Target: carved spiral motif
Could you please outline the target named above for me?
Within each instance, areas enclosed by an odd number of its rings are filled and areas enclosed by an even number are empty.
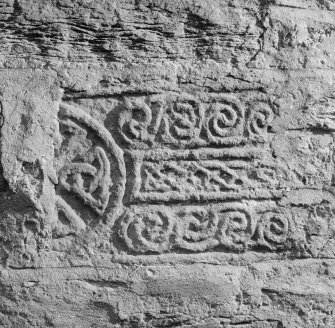
[[[143,253],[151,251],[160,253],[168,250],[173,227],[173,219],[171,213],[156,211],[158,212],[140,213],[128,212],[121,222],[120,230],[120,234],[125,241],[129,249],[133,251]]]
[[[174,208],[154,205],[144,208],[140,206],[132,206],[118,221],[116,232],[132,253],[146,253],[150,252],[161,253],[175,250],[191,252],[203,252],[220,246],[226,250],[245,251],[261,245],[271,250],[289,248],[288,238],[294,226],[289,212],[282,208],[269,211],[264,214],[264,207],[260,213],[253,203],[253,210],[246,205],[238,202],[218,205],[200,206],[183,206]]]
[[[191,99],[182,99],[182,101],[178,101],[172,104],[167,110],[167,115],[166,122],[168,129],[168,134],[173,138],[178,141],[188,141],[199,136],[202,124],[203,110],[201,104],[195,100]]]
[[[215,246],[219,243],[214,238],[217,230],[218,218],[212,211],[205,209],[199,209],[197,210],[193,210],[187,211],[178,215],[180,218],[177,225],[177,237],[178,235],[177,244],[178,246],[185,249],[195,251],[202,251]]]
[[[119,119],[119,126],[124,140],[131,144],[137,141],[146,141],[149,137],[148,129],[150,125],[152,119],[152,115],[151,110],[149,106],[143,102],[130,102],[129,99],[126,103],[126,111],[121,112]]]
[[[211,105],[209,112],[206,116],[205,125],[206,130],[210,141],[219,141],[223,138],[240,134],[242,132],[244,115],[243,109],[236,99],[229,98],[225,98]]]
[[[274,115],[272,110],[269,105],[264,102],[257,102],[247,121],[247,129],[249,136],[254,136],[258,137],[265,138],[267,133],[267,128],[269,124],[273,119]]]
[[[287,240],[289,232],[289,222],[286,216],[282,214],[269,212],[265,214],[262,218],[261,222],[261,226],[259,230],[260,238],[266,242],[273,244],[282,244]]]
[[[255,227],[251,213],[244,207],[240,207],[236,206],[235,208],[224,210],[219,213],[219,235],[221,240],[221,244],[230,248],[237,249],[243,249],[247,246],[250,241],[251,237],[254,233]]]

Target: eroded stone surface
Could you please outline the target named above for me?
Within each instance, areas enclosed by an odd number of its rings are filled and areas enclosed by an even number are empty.
[[[237,0],[225,1],[127,1],[52,1],[4,0],[0,5],[0,106],[0,289],[0,324],[4,327],[260,327],[334,327],[333,303],[334,213],[334,41],[335,7],[332,1]]]

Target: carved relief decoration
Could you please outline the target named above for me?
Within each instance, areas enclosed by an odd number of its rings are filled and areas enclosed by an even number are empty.
[[[118,109],[115,113],[112,125],[105,125],[103,120],[94,119],[94,114],[77,105],[64,102],[60,105],[59,120],[60,133],[56,153],[56,164],[58,175],[56,206],[58,213],[79,230],[87,228],[88,223],[112,213],[117,207],[120,214],[113,222],[111,241],[116,249],[120,246],[123,250],[132,254],[161,253],[174,251],[201,252],[212,250],[240,252],[264,247],[271,251],[289,247],[295,230],[290,211],[275,204],[283,195],[289,175],[286,169],[265,159],[263,145],[268,141],[267,128],[275,116],[273,108],[263,96],[246,102],[231,95],[208,95],[196,96],[188,94],[167,94],[158,96],[126,97],[119,99]]]

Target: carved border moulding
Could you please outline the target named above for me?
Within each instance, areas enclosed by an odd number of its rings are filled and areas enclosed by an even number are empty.
[[[263,142],[267,140],[267,128],[274,117],[273,109],[265,96],[258,95],[250,99],[244,99],[244,104],[233,95],[220,95],[202,94],[196,95],[167,93],[162,95],[146,97],[150,100],[145,103],[144,98],[125,98],[125,110],[120,113],[118,121],[120,134],[125,142],[130,148],[144,149],[171,146],[182,148],[188,148],[212,146],[232,146],[241,145],[253,142]]]
[[[56,208],[70,223],[70,225],[77,229],[84,229],[86,225],[80,215],[80,211],[85,204],[85,209],[89,208],[97,215],[112,213],[114,209],[122,205],[122,200],[125,188],[125,165],[123,156],[123,152],[115,142],[109,131],[100,123],[78,107],[62,103],[60,107],[59,116],[60,132],[56,149],[56,168],[58,176],[58,184],[56,188]],[[63,196],[65,193],[68,199],[72,195],[76,197],[76,201],[80,200],[81,206],[76,203],[76,209],[73,208]]]
[[[186,206],[170,207],[158,205],[146,206],[131,206],[117,222],[117,236],[125,243],[128,252],[140,254],[149,253],[160,253],[172,251],[202,252],[211,250],[224,251],[245,251],[263,247],[269,250],[289,249],[295,234],[295,227],[290,212],[283,208],[273,207],[266,210],[262,204],[246,204],[234,202],[217,205],[199,206]]]
[[[132,184],[128,182],[129,202],[153,202],[160,201],[164,202],[183,201],[217,201],[248,198],[265,198],[269,199],[281,197],[285,194],[285,179],[287,175],[286,170],[272,163],[268,163],[261,159],[262,150],[253,148],[238,147],[227,149],[199,149],[186,152],[182,150],[154,151],[149,152],[137,151],[132,152],[134,164]]]

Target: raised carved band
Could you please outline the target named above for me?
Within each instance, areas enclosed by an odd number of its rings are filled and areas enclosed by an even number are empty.
[[[269,162],[256,159],[258,151],[236,151],[242,160],[228,159],[236,153],[232,150],[231,155],[229,152],[211,151],[193,152],[188,155],[181,151],[174,151],[173,155],[169,152],[156,153],[152,152],[146,156],[134,156],[134,176],[132,186],[130,190],[130,201],[150,202],[160,201],[164,202],[175,201],[205,201],[239,199],[246,198],[267,198],[280,197],[287,186],[286,181],[288,174],[284,168]]]
[[[180,148],[201,147],[213,145],[233,146],[239,144],[243,144],[254,141],[261,142],[267,139],[267,128],[275,116],[272,107],[267,99],[259,96],[242,104],[236,97],[229,95],[219,95],[215,96],[203,95],[195,96],[187,94],[177,95],[168,94],[160,96],[160,101],[150,96],[146,101],[142,98],[125,98],[125,109],[119,114],[119,129],[124,141],[129,145],[136,148],[159,147],[178,144]]]
[[[164,207],[160,206],[140,207],[133,207],[126,211],[118,223],[118,234],[126,244],[129,250],[136,253],[156,252],[160,253],[175,250],[181,250],[199,252],[215,249],[235,251],[242,251],[253,249],[259,246],[265,247],[270,250],[286,248],[290,246],[290,238],[294,233],[294,225],[290,213],[283,208],[274,208],[264,211],[259,211],[249,204],[235,203],[228,203],[214,206],[200,206]]]

